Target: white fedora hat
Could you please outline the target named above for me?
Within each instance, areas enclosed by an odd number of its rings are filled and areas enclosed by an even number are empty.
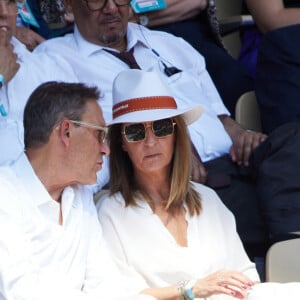
[[[109,124],[153,121],[177,116],[181,115],[188,126],[199,118],[203,112],[203,108],[200,104],[192,107],[179,109],[173,96],[169,88],[157,72],[149,71],[145,71],[137,69],[129,69],[119,73],[113,83],[113,89],[112,93],[113,101],[113,119]]]

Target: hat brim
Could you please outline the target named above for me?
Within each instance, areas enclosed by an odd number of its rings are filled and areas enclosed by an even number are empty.
[[[162,108],[158,109],[154,109],[140,110],[128,113],[115,118],[107,124],[110,125],[124,123],[148,122],[177,116],[181,116],[187,125],[191,124],[200,118],[204,110],[201,104],[193,107],[188,108],[176,109],[164,109]]]

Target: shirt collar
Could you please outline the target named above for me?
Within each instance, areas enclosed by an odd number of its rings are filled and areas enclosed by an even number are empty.
[[[78,47],[79,52],[83,56],[88,57],[104,49],[114,50],[114,49],[98,45],[91,43],[85,39],[83,37],[80,33],[76,25],[74,28],[74,38],[76,43]],[[144,37],[143,36],[142,30],[146,30],[143,28],[139,28],[140,25],[139,25],[132,23],[128,23],[127,32],[127,50],[131,49],[131,48],[136,46],[138,44],[150,49],[150,48],[145,41]]]
[[[46,203],[54,201],[40,180],[37,176],[28,159],[25,153],[21,153],[21,154],[13,164],[12,167],[17,177],[21,177],[23,183],[26,188],[30,187],[30,192],[33,203],[37,206],[40,206]],[[70,206],[74,200],[75,196],[75,192],[76,186],[70,186],[65,188],[62,194],[62,202],[66,201],[65,206]]]
[[[28,189],[29,186],[30,188],[30,193],[32,196],[32,200],[36,206],[41,205],[49,201],[54,201],[44,186],[35,173],[25,153],[21,153],[21,154],[13,164],[12,167],[16,175],[16,176],[21,178],[25,188]]]
[[[27,49],[25,45],[16,38],[13,36],[10,41],[14,49],[14,51],[18,56],[18,62],[23,61],[25,56],[30,55],[32,55],[32,52],[31,52]]]
[[[127,50],[131,49],[131,48],[136,46],[138,44],[145,47],[150,49],[150,47],[148,46],[144,36],[143,31],[147,31],[148,29],[140,25],[133,23],[128,23],[127,32]]]

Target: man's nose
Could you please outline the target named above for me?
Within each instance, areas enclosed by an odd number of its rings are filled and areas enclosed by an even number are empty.
[[[101,143],[100,144],[100,151],[102,155],[104,155],[108,156],[110,154],[110,150],[107,140],[105,140]]]
[[[8,3],[5,1],[0,0],[0,15],[7,15],[9,14]]]
[[[114,11],[118,9],[118,8],[114,0],[106,0],[104,5],[102,9],[105,12],[113,10]]]

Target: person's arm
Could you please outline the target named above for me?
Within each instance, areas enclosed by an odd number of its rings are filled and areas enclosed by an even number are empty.
[[[258,132],[246,130],[241,127],[238,123],[228,116],[224,115],[219,115],[219,119],[220,119],[225,129],[229,135],[231,139],[233,144],[230,150],[230,154],[233,161],[239,164],[243,164],[246,166],[248,166],[251,153],[255,148],[267,138],[265,134]]]
[[[9,82],[14,76],[17,72],[19,68],[19,64],[17,62],[17,56],[13,51],[13,47],[9,42],[7,45],[7,32],[3,30],[0,30],[0,74],[3,76],[5,83]]]
[[[129,298],[130,296],[137,295],[140,290],[145,288],[145,284],[143,280],[141,281],[130,273],[125,275],[120,272],[112,257],[111,253],[108,248],[103,236],[101,224],[99,223],[96,210],[94,204],[91,202],[87,210],[89,214],[86,214],[85,227],[86,234],[89,235],[88,242],[88,254],[86,260],[86,266],[84,287],[83,291],[88,294],[98,295],[98,299],[116,299]],[[87,201],[87,196],[83,198]]]
[[[165,0],[167,8],[162,10],[158,10],[147,14],[150,22],[146,25],[150,27],[163,25],[171,23],[178,21],[185,20],[194,17],[200,13],[200,12],[206,8],[207,4],[207,0],[200,0],[196,1],[192,0],[184,0],[186,1],[178,0]]]
[[[214,295],[218,295],[223,294],[239,299],[245,299],[248,289],[256,283],[250,280],[247,276],[242,273],[237,271],[227,270],[220,270],[202,278],[196,280],[191,290],[195,298],[205,299],[210,297]],[[159,288],[151,288],[141,291],[141,294],[144,294],[152,296],[159,300],[172,300],[189,299],[185,291],[186,282],[182,287],[182,289],[177,285],[167,287]]]
[[[282,0],[246,0],[246,4],[256,23],[260,30],[264,33],[282,27],[286,26],[300,23],[300,8],[285,8]]]
[[[26,45],[27,49],[31,51],[38,45],[45,40],[44,38],[32,30],[28,28],[24,27],[21,27],[17,26],[16,29],[16,38],[20,41],[25,45]]]

